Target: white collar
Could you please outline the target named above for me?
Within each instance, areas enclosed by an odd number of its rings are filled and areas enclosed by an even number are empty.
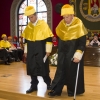
[[[38,21],[38,18],[33,24],[35,27]]]

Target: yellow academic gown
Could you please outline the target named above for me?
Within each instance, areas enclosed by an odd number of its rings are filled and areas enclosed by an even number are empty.
[[[0,47],[3,48],[10,48],[11,46],[11,44],[7,41],[1,40],[0,43]]]
[[[72,60],[75,53],[78,52],[83,52],[85,49],[86,41],[86,37],[87,31],[84,26],[82,22],[79,18],[75,17],[73,18],[75,19],[73,19],[71,24],[67,26],[65,22],[63,21],[65,20],[61,20],[61,21],[56,28],[56,33],[59,39],[58,46],[58,61],[57,70],[54,78],[52,84],[52,90],[54,90],[58,93],[61,93],[64,85],[67,85],[67,91],[68,95],[74,95],[75,84],[76,76],[77,69],[78,63],[74,63]],[[79,94],[84,93],[85,89],[84,88],[84,70],[83,57],[80,62],[79,77],[78,81],[77,90],[76,94]]]
[[[7,48],[9,48],[11,46],[8,41],[1,40],[0,43],[0,48],[4,48],[5,49],[0,49],[0,58],[2,58],[6,64],[7,60],[9,61],[10,59],[9,54],[6,49]]]

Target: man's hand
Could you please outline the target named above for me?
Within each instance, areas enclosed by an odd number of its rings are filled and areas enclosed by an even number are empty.
[[[75,59],[74,57],[73,62],[78,63],[80,62],[80,60],[76,58]]]

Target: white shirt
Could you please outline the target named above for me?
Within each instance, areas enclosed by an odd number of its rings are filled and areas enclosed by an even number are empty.
[[[35,21],[36,22],[32,24],[34,25],[35,27],[38,21],[38,19]]]
[[[97,40],[92,40],[90,43],[90,45],[93,45],[93,43],[98,43],[98,47],[100,44],[100,42]]]

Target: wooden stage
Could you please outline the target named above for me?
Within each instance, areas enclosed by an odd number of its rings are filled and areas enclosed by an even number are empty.
[[[12,65],[6,65],[0,64],[0,100],[43,100],[41,99],[46,100],[73,100],[73,97],[68,97],[67,94],[66,85],[63,89],[62,95],[60,96],[58,96],[51,98],[46,94],[46,97],[45,98],[41,98],[36,96],[36,92],[34,92],[30,94],[26,94],[26,90],[29,89],[30,85],[30,77],[26,75],[26,65],[22,62],[14,62],[12,63],[10,64]],[[83,95],[77,96],[76,95],[76,100],[100,100],[100,67],[85,66],[85,73],[84,71],[85,75],[85,93]],[[52,66],[50,66],[50,75],[53,80],[53,78],[55,73],[56,67]],[[48,91],[47,92],[48,94]]]

